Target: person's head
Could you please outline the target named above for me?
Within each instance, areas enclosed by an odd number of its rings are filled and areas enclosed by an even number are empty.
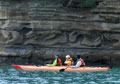
[[[77,55],[77,59],[80,59],[81,57],[81,55]]]
[[[55,55],[56,60],[58,57],[59,59],[59,55]]]
[[[70,57],[70,55],[66,55],[66,59],[69,59]]]

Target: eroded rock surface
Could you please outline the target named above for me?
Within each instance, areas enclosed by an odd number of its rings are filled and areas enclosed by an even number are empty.
[[[119,61],[120,56],[119,52],[120,46],[120,14],[120,1],[118,0],[100,0],[96,2],[100,2],[97,7],[98,8],[92,9],[85,9],[87,8],[81,9],[81,8],[76,10],[74,7],[74,9],[69,6],[65,5],[65,8],[63,2],[59,1],[54,2],[53,0],[0,0],[0,48],[0,56],[4,58],[0,60],[2,61],[7,60],[17,62],[15,59],[19,60],[23,60],[25,62],[29,63],[34,62],[43,64],[44,63],[50,63],[52,58],[53,60],[54,58],[54,54],[60,54],[62,59],[65,60],[65,55],[70,54],[74,59],[75,61],[77,53],[82,55],[82,56],[86,61],[86,63],[94,63],[109,64],[111,61],[111,57],[115,65],[119,65]],[[73,0],[74,3],[83,3],[76,0]],[[71,2],[69,3],[64,3],[69,5]]]

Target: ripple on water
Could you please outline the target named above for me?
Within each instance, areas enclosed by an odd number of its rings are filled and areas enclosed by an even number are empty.
[[[86,73],[74,72],[64,72],[62,73],[58,72],[42,71],[23,71],[12,68],[14,67],[9,67],[5,66],[4,67],[0,67],[0,84],[120,84],[120,77],[119,79],[120,70],[119,68],[115,68],[107,72],[90,72]]]

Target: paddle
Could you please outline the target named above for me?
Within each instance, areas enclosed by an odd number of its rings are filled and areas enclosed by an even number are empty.
[[[63,72],[69,67],[65,67],[67,68],[60,69],[59,72]]]
[[[112,57],[110,55],[110,64],[109,68],[112,69],[113,67]]]

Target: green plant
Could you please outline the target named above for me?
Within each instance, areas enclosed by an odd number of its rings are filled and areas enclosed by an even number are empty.
[[[77,5],[77,7],[82,8],[92,8],[96,7],[96,5],[95,1],[91,0],[84,0],[84,1]]]

